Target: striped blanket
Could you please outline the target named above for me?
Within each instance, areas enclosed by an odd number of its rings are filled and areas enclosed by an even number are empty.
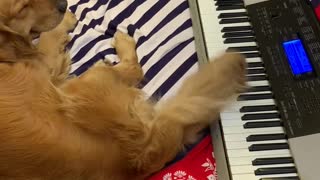
[[[71,34],[73,40],[69,43],[71,50],[71,56],[73,60],[72,69],[72,74],[80,75],[96,62],[102,59],[107,59],[112,62],[118,61],[114,48],[111,47],[111,41],[114,34],[117,30],[130,34],[137,41],[137,52],[139,60],[145,74],[145,79],[142,83],[142,88],[148,96],[161,97],[164,99],[174,94],[184,78],[198,68],[193,35],[192,24],[187,0],[176,0],[172,1],[168,0],[103,0],[69,0],[69,8],[77,17],[79,21],[75,29]]]

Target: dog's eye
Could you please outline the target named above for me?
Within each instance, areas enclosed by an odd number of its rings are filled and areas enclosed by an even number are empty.
[[[28,5],[26,5],[22,7],[18,13],[18,16],[23,16],[27,13]]]
[[[29,6],[26,4],[27,5],[17,6],[13,12],[13,15],[18,18],[22,18],[25,17],[28,11]]]

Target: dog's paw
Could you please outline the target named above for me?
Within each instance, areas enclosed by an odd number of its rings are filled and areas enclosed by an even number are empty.
[[[76,17],[72,12],[68,11],[65,14],[63,19],[60,25],[60,27],[64,29],[64,30],[68,32],[69,31],[73,30],[74,29],[77,22],[78,21]]]
[[[236,54],[226,54],[216,59],[211,61],[211,62],[200,67],[199,71],[193,75],[186,81],[181,89],[181,93],[190,96],[200,96],[209,98],[218,99],[217,98],[222,100],[227,99],[240,92],[246,89],[246,63],[244,57],[240,55]]]
[[[129,56],[135,53],[136,45],[136,43],[134,39],[130,36],[129,35],[119,31],[117,31],[114,36],[114,38],[112,42],[112,46],[115,48],[117,53],[120,58],[120,61],[122,58],[120,57],[123,57],[127,55]]]
[[[221,81],[230,83],[230,86],[234,86],[233,87],[236,92],[241,92],[245,90],[246,88],[246,78],[247,70],[246,72],[247,65],[245,59],[245,57],[239,54],[235,53],[227,53],[218,58],[214,60],[213,61],[213,66],[216,66],[215,69],[217,71],[217,75],[221,76]]]
[[[136,44],[134,39],[132,37],[125,33],[118,31],[114,34],[114,39],[112,43],[113,47],[118,48],[122,46],[127,46],[133,48],[135,48]]]

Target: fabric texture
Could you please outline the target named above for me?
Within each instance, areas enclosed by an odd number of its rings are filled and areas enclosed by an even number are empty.
[[[216,180],[217,178],[216,165],[213,152],[213,147],[211,141],[211,137],[212,136],[208,135],[196,146],[181,160],[157,173],[148,179],[151,180],[206,180],[204,179],[211,180]]]

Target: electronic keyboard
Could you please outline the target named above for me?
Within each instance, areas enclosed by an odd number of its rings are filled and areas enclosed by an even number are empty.
[[[298,179],[313,180],[319,179],[317,165],[320,161],[320,41],[320,28],[312,8],[307,0],[272,0],[246,6],[244,0],[189,0],[191,14],[199,63],[207,63],[209,58],[217,56],[226,51],[236,51],[244,55],[248,64],[247,75],[247,82],[250,87],[248,91],[239,95],[237,99],[220,114],[221,119],[218,124],[212,125],[211,130],[217,164],[218,180],[294,180]]]

